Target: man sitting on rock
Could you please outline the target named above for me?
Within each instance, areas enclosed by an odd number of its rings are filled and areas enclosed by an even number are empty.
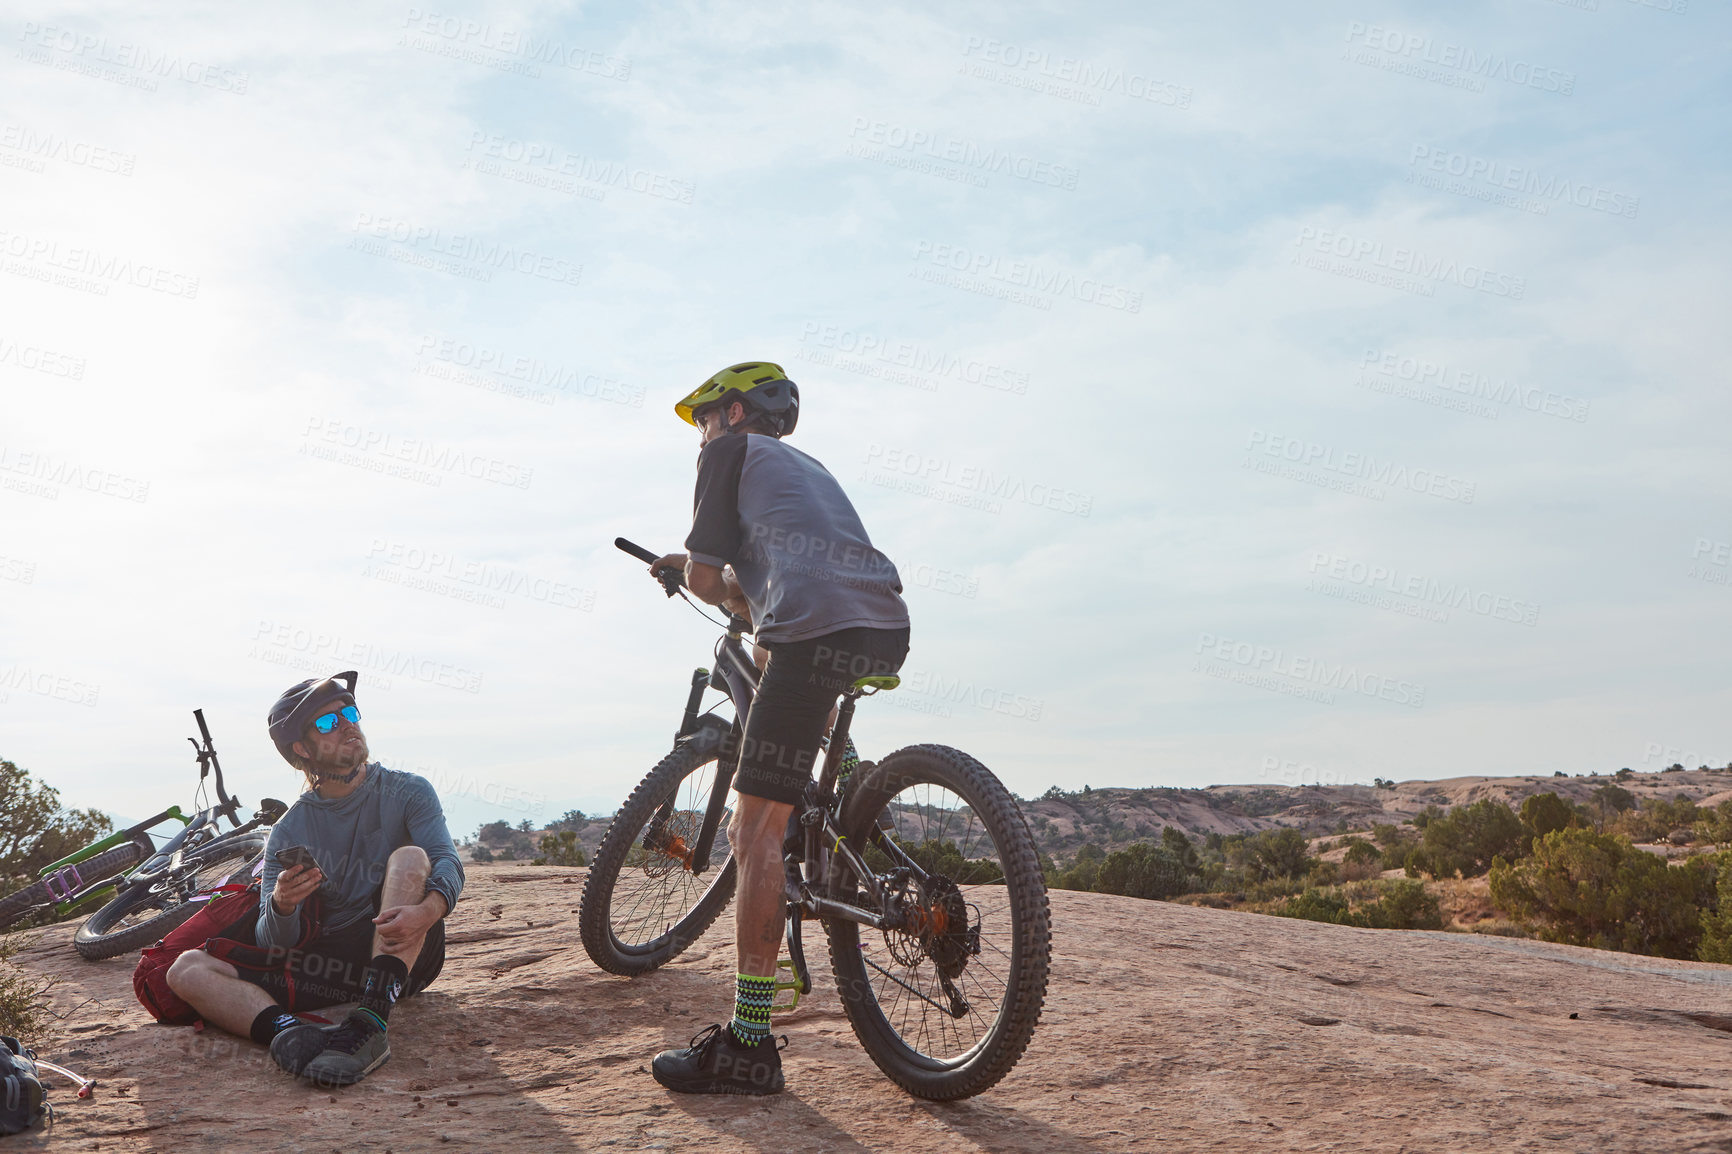
[[[284,1070],[325,1086],[354,1084],[390,1058],[386,1024],[396,1001],[421,991],[437,977],[444,963],[444,923],[465,881],[436,792],[424,778],[370,763],[354,697],[355,671],[302,682],[284,693],[269,714],[270,735],[283,757],[306,776],[306,790],[274,826],[265,855],[256,943],[284,963],[266,970],[239,969],[198,949],[178,957],[168,973],[169,986],[210,1024],[270,1046],[272,1058]],[[293,1012],[358,1001],[342,1023],[331,1027],[302,1024]],[[317,907],[317,933],[299,948],[310,906]],[[298,857],[310,854],[311,864],[282,865],[278,856]]]

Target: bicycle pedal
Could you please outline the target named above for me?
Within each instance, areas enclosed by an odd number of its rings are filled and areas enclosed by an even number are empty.
[[[803,992],[807,992],[792,959],[784,958],[777,961],[777,978],[774,985],[770,1009],[771,1013],[792,1011],[796,1008]],[[785,990],[792,996],[785,1002],[776,1001]],[[779,977],[784,969],[792,976],[786,980]]]

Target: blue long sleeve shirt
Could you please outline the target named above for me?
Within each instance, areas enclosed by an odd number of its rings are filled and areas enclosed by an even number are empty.
[[[310,791],[302,794],[271,830],[262,875],[262,903],[256,938],[259,946],[293,947],[302,933],[302,907],[287,917],[278,914],[271,900],[279,868],[275,853],[297,845],[309,848],[325,877],[319,889],[321,932],[336,931],[379,912],[376,904],[391,852],[411,844],[426,851],[431,867],[426,889],[441,893],[449,910],[454,908],[466,880],[435,790],[425,778],[371,763],[359,788],[341,799],[325,799]]]

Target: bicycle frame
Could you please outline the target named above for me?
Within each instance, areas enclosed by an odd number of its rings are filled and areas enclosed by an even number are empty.
[[[187,817],[177,804],[151,818],[99,840],[42,868],[38,876],[49,892],[55,916],[62,919],[92,899],[124,889],[132,877],[160,873],[163,864],[179,864],[177,854],[195,832],[226,817],[238,832],[242,825],[235,813],[242,803],[226,793],[221,766],[201,708],[193,711],[204,743],[189,738],[199,764],[201,783],[214,771],[219,804]],[[147,831],[170,820],[179,820],[183,825],[161,850],[155,850],[129,872],[102,879],[83,879],[77,865],[115,846],[146,835]]]
[[[121,875],[104,879],[85,880],[77,869],[77,865],[117,845],[122,844],[169,820],[178,820],[188,827],[194,819],[184,815],[178,806],[171,807],[152,818],[110,835],[43,868],[37,875],[45,884],[53,900],[55,917],[66,917],[77,907],[96,897],[110,892]],[[177,833],[177,838],[185,833],[185,828]]]
[[[875,691],[857,686],[843,692],[821,773],[794,815],[804,833],[798,875],[789,860],[787,939],[796,977],[789,986],[804,995],[811,987],[799,926],[805,917],[845,919],[882,930],[901,928],[904,920],[882,878],[871,869],[838,829],[843,799],[835,790],[857,700]],[[725,692],[736,714],[720,754],[708,804],[690,859],[694,875],[705,871],[744,745],[740,737],[762,676],[741,642],[749,623],[732,616],[725,636],[717,642],[714,669],[695,669],[677,742],[697,736],[703,725],[699,709],[705,687]],[[855,877],[875,910],[828,898],[837,861]],[[874,829],[870,842],[895,863],[894,868],[924,882],[929,875],[880,829]],[[671,795],[651,820],[643,840],[648,848],[673,814],[676,798]]]

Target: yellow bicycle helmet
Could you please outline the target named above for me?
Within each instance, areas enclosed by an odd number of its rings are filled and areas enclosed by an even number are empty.
[[[716,373],[675,405],[676,414],[687,423],[695,425],[694,411],[715,404],[729,404],[737,399],[744,405],[750,417],[762,417],[774,428],[776,436],[785,436],[793,432],[798,419],[799,401],[798,387],[789,379],[781,366],[771,362],[746,362],[731,366]]]

